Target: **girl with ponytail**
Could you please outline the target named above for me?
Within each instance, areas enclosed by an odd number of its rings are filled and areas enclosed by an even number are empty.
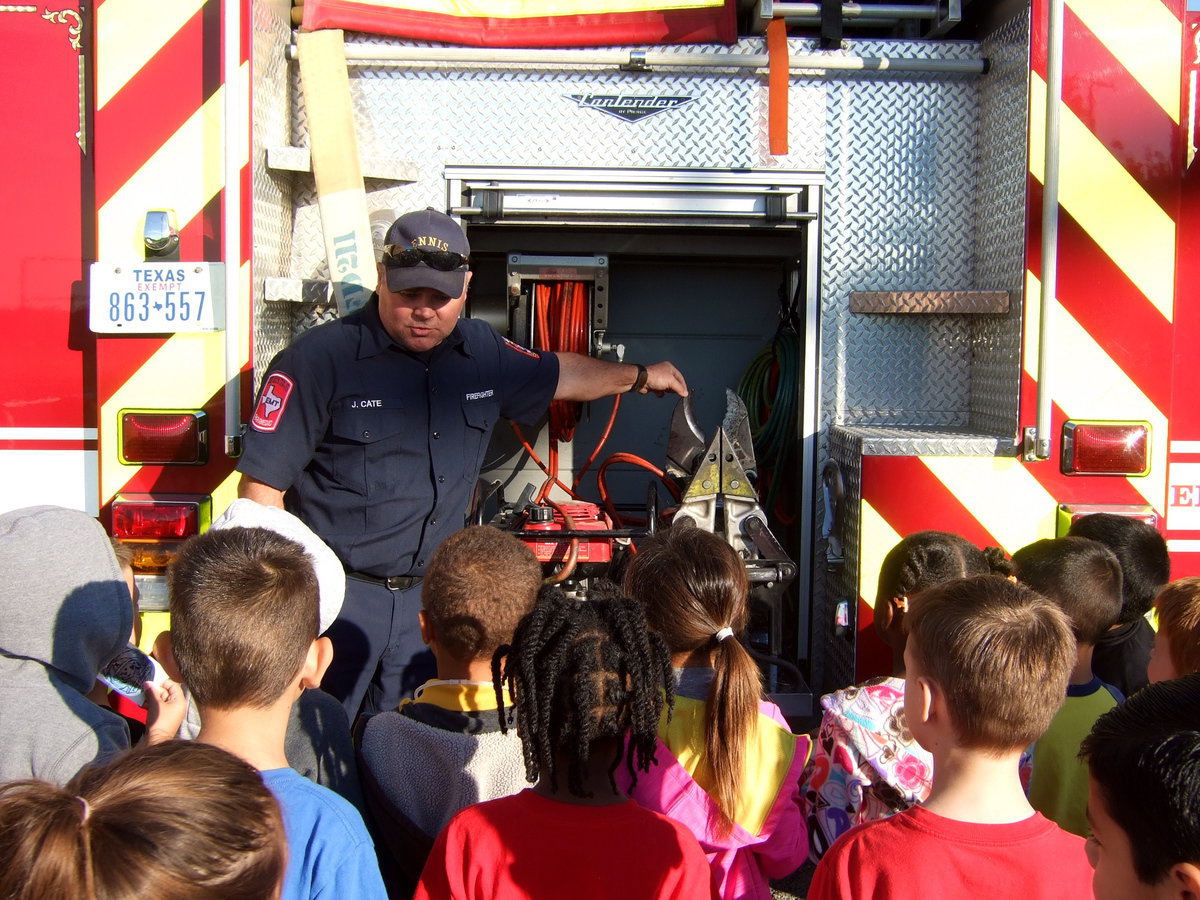
[[[689,525],[676,525],[643,544],[626,574],[625,591],[643,605],[649,625],[665,639],[676,673],[676,702],[673,716],[663,715],[658,730],[657,765],[627,790],[642,805],[666,813],[690,827],[708,856],[722,898],[771,898],[768,879],[790,875],[807,857],[807,840],[799,784],[810,746],[808,738],[792,734],[778,708],[763,697],[759,670],[742,641],[749,613],[748,585],[742,560],[721,537]]]
[[[44,898],[77,898],[81,900],[274,900],[279,897],[287,859],[287,846],[280,809],[257,770],[222,749],[198,742],[171,741],[137,748],[106,764],[86,767],[64,788],[37,779],[0,784],[0,899],[37,900]]]

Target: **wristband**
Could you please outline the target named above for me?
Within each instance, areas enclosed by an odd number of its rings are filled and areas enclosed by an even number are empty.
[[[637,375],[633,384],[628,390],[628,392],[639,392],[645,387],[648,380],[648,372],[647,367],[641,364],[635,364],[637,367]]]

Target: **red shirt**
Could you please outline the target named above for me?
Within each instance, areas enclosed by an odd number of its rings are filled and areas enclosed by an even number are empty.
[[[682,900],[705,900],[716,897],[709,864],[694,836],[685,827],[664,816],[629,801],[607,806],[584,806],[555,801],[527,789],[515,795],[474,805],[456,814],[436,840],[413,900],[484,900],[488,898],[544,900],[610,900],[614,898],[678,898]]]
[[[1092,871],[1086,857],[1084,841],[1038,814],[1019,822],[1000,824],[967,823],[943,817],[915,806],[892,817],[859,825],[838,839],[817,865],[807,899],[850,898],[857,900],[921,900],[978,897],[1003,900],[1092,900]]]

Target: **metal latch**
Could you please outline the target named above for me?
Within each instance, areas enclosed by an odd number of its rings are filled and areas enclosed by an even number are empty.
[[[180,261],[180,242],[173,209],[151,209],[146,212],[143,231],[144,255],[145,260]]]
[[[647,63],[645,51],[638,50],[630,51],[628,60],[619,65],[620,71],[635,72],[646,72],[651,71]]]

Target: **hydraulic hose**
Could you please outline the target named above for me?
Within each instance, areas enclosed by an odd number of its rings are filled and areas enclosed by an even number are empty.
[[[794,472],[797,441],[796,431],[800,390],[801,353],[798,336],[791,328],[780,328],[770,343],[764,346],[750,362],[739,384],[738,391],[746,404],[759,472],[760,502],[781,522],[791,524],[797,519],[791,503],[793,492],[790,488]]]

